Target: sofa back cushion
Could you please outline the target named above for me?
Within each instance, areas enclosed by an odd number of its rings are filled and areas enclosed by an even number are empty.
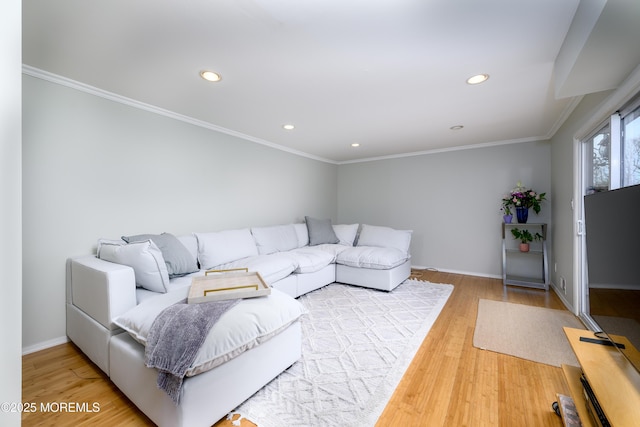
[[[395,248],[408,255],[411,239],[412,230],[398,230],[388,227],[376,226],[363,224],[358,239],[357,246],[369,246],[387,248]]]
[[[339,240],[339,244],[347,246],[353,246],[358,232],[359,224],[338,224],[333,226],[334,231]]]
[[[255,240],[256,245],[260,254],[270,254],[278,252],[289,251],[298,247],[298,238],[295,227],[292,223],[287,225],[282,225],[266,227],[255,227],[251,228],[251,231]]]
[[[304,223],[295,223],[294,226],[298,240],[298,247],[304,247],[309,245],[309,237],[307,225]]]
[[[218,232],[200,233],[195,233],[198,243],[198,258],[201,268],[207,269],[243,258],[251,256],[258,255],[258,250],[256,246],[255,241],[249,229],[227,230]]]

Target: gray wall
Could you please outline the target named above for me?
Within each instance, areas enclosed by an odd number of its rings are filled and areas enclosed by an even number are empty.
[[[338,172],[338,220],[344,223],[355,222],[389,226],[414,230],[411,247],[412,265],[490,277],[501,277],[501,229],[502,215],[499,209],[502,196],[515,186],[518,181],[540,192],[550,192],[550,145],[546,142],[528,142],[383,160],[340,165]],[[530,213],[530,222],[547,222],[551,218],[552,204],[546,201],[539,216]]]
[[[23,349],[29,351],[60,342],[65,336],[65,261],[67,257],[91,253],[99,237],[117,238],[126,234],[170,232],[176,234],[302,221],[305,215],[337,219],[337,166],[295,155],[129,106],[37,78],[23,75]]]

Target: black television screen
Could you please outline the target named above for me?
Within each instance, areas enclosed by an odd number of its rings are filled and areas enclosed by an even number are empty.
[[[589,315],[604,336],[619,335],[627,337],[636,348],[640,350],[640,185],[636,185],[614,190],[586,195],[584,199],[587,264]],[[640,371],[640,366],[635,367]]]

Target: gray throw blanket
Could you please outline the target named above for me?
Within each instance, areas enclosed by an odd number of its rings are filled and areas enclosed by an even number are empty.
[[[148,335],[145,351],[145,363],[147,367],[159,369],[157,386],[169,395],[176,405],[179,404],[182,386],[185,374],[191,365],[211,328],[225,312],[237,304],[240,299],[193,304],[187,304],[185,299],[164,309],[153,322]]]

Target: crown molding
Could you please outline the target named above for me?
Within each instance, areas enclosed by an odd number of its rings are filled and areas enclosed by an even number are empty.
[[[22,72],[27,75],[67,87],[125,105],[211,130],[252,142],[295,155],[317,161],[337,165],[369,162],[427,155],[457,151],[484,148],[505,145],[549,140],[553,136],[579,103],[582,97],[575,97],[559,117],[547,135],[535,137],[490,142],[468,145],[442,148],[384,156],[365,158],[343,161],[336,161],[289,148],[272,142],[248,135],[207,122],[164,109],[110,92],[55,74],[23,64]]]
[[[116,94],[58,75],[33,67],[23,64],[22,69],[23,74],[37,78],[67,87],[115,102],[180,121],[242,139],[292,154],[314,160],[332,164],[337,164],[337,162],[329,159],[324,158],[276,144],[256,137],[218,126],[209,122],[200,120],[171,111]]]
[[[550,138],[545,137],[531,137],[527,138],[490,142],[452,147],[440,148],[429,150],[392,155],[359,159],[338,162],[339,165],[357,163],[385,160],[419,156],[443,153],[466,150],[478,149],[506,145],[524,143],[545,141]]]

